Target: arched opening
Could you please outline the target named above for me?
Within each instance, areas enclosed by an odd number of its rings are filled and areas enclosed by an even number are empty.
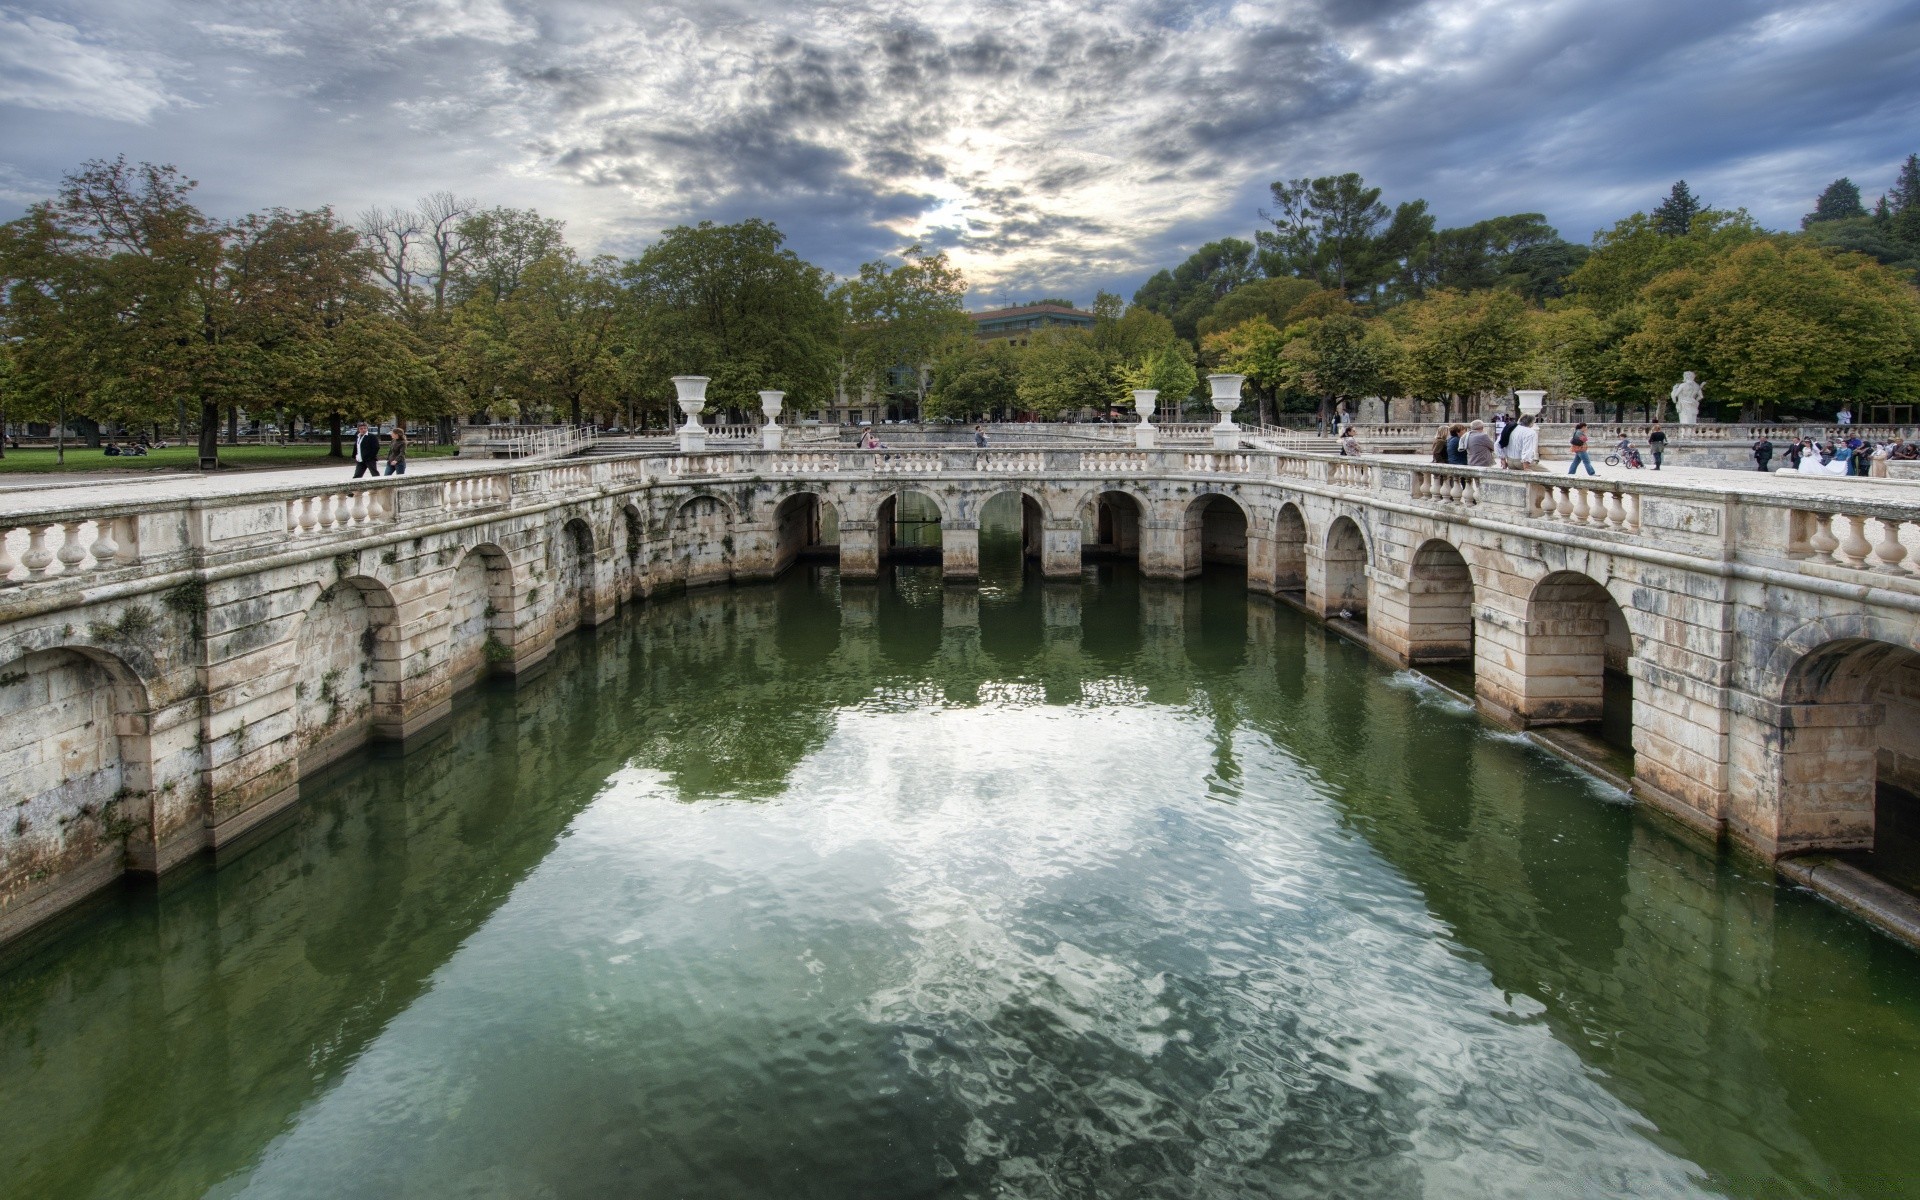
[[[1237,566],[1244,571],[1248,560],[1248,541],[1249,519],[1246,511],[1236,500],[1224,495],[1210,494],[1197,497],[1187,507],[1183,544],[1185,574],[1190,577],[1199,574],[1205,565]]]
[[[876,525],[878,557],[881,562],[940,564],[942,547],[940,507],[932,497],[918,491],[904,491],[885,498],[878,507]]]
[[[1300,509],[1292,503],[1284,503],[1276,515],[1274,540],[1275,548],[1274,587],[1276,592],[1304,592],[1306,586],[1308,533],[1304,517]]]
[[[553,544],[554,628],[556,634],[594,623],[595,604],[594,591],[595,542],[591,528],[585,520],[575,517],[565,523]]]
[[[1826,643],[1797,661],[1784,687],[1780,741],[1780,795],[1782,825],[1799,833],[1794,848],[1854,849],[1869,852],[1864,865],[1909,889],[1920,888],[1920,652],[1878,639],[1851,638]],[[1817,839],[1804,836],[1818,827]]]
[[[1144,522],[1144,512],[1141,502],[1134,495],[1119,491],[1104,491],[1094,497],[1082,514],[1082,558],[1092,557],[1138,559]]]
[[[815,558],[838,561],[838,513],[833,505],[814,493],[802,492],[788,496],[779,503],[774,512],[774,574],[781,574],[801,558]]]
[[[470,550],[455,568],[446,593],[447,638],[444,653],[453,688],[462,688],[492,670],[510,668],[514,641],[514,601],[512,572],[508,558],[499,547],[487,542]]]
[[[1367,571],[1368,553],[1366,541],[1356,522],[1342,515],[1335,519],[1329,527],[1324,554],[1325,578],[1325,616],[1365,622],[1368,605]]]
[[[733,572],[734,543],[732,511],[716,496],[702,494],[688,499],[676,510],[673,526],[675,557],[675,581],[689,588],[729,582]]]
[[[150,819],[146,689],[123,663],[98,651],[61,648],[28,653],[0,668],[0,729],[34,732],[33,736],[13,739],[6,754],[5,793],[12,799],[0,821],[0,885],[15,897],[32,890],[35,878],[53,878],[123,844],[125,825]]]
[[[616,562],[616,584],[620,602],[624,603],[633,596],[639,584],[641,567],[646,558],[646,524],[644,516],[637,505],[629,503],[621,507],[619,527],[615,534],[615,544],[619,549],[619,557]]]
[[[1410,661],[1418,663],[1457,663],[1470,669],[1473,655],[1472,580],[1466,561],[1457,548],[1442,539],[1431,539],[1421,544],[1415,552],[1409,573],[1407,609],[1407,653]]]
[[[302,619],[296,638],[296,662],[293,683],[293,710],[303,771],[312,769],[361,744],[377,733],[391,731],[399,710],[400,648],[393,637],[394,606],[390,593],[376,580],[357,576],[337,581],[322,589]]]
[[[1581,724],[1617,752],[1632,753],[1632,681],[1627,668],[1634,651],[1625,613],[1601,584],[1579,572],[1555,572],[1540,580],[1529,599],[1526,630],[1526,718],[1529,724]]]
[[[978,565],[983,599],[1017,591],[1023,586],[1029,565],[1041,560],[1044,542],[1044,513],[1038,501],[1023,491],[1004,491],[991,496],[978,506]]]

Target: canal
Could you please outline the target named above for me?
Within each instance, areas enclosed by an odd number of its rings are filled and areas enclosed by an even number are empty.
[[[1124,561],[1091,566],[1078,583],[1047,583],[1005,549],[984,555],[980,586],[942,586],[936,566],[898,566],[875,585],[841,585],[831,566],[804,563],[773,585],[706,591],[628,608],[613,624],[565,640],[541,676],[475,689],[429,738],[359,755],[313,780],[291,820],[215,870],[111,896],[0,966],[0,1195],[67,1197],[1920,1196],[1920,957],[1733,858],[1705,853],[1560,760],[1485,722],[1419,675],[1391,669],[1222,570],[1185,585],[1144,584]]]

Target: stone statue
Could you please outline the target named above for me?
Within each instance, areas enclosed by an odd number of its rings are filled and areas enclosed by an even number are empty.
[[[1704,394],[1702,386],[1696,382],[1694,371],[1683,371],[1683,380],[1670,390],[1670,397],[1676,405],[1680,424],[1685,425],[1694,425],[1698,423],[1699,410]]]

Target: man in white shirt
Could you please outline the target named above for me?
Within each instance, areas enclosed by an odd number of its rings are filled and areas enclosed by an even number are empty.
[[[1508,468],[1522,470],[1539,470],[1538,430],[1533,427],[1533,417],[1529,414],[1520,416],[1518,424],[1510,436],[1505,455]]]

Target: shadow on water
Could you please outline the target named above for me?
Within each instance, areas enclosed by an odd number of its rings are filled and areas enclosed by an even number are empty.
[[[370,1046],[454,985],[458,958],[484,1004],[511,1008],[577,970],[587,1002],[563,1057],[578,1112],[517,1111],[506,1079],[455,1105],[524,1124],[549,1157],[497,1166],[500,1194],[1292,1194],[1419,1194],[1410,1096],[1437,1088],[1455,1154],[1500,1141],[1532,1110],[1594,1101],[1536,1094],[1498,1069],[1501,1031],[1540,1031],[1631,1112],[1644,1142],[1704,1169],[1706,1190],[1749,1196],[1920,1195],[1920,959],[1767,876],[1673,839],[1591,778],[1490,725],[1413,672],[1391,670],[1287,607],[1248,596],[1238,569],[1169,586],[1109,560],[1062,585],[983,534],[979,595],[941,584],[938,568],[894,565],[878,583],[841,586],[833,567],[803,564],[772,585],[689,594],[647,605],[557,647],[550,671],[466,694],[432,737],[353,759],[310,781],[293,821],[247,855],[164,889],[118,895],[0,977],[0,1192],[36,1197],[225,1195],[347,1086]],[[1083,859],[1102,823],[1059,835],[1050,860],[1021,857],[1074,813],[1044,808],[1031,827],[950,833],[913,824],[947,796],[941,747],[859,739],[931,737],[919,718],[1039,684],[1024,720],[1095,709],[1101,728],[1067,725],[1051,752],[1148,819],[1137,858]],[[1369,1047],[1320,1039],[1298,992],[1239,994],[1258,961],[1285,979],[1331,961],[1420,977],[1467,969],[1505,1001],[1459,992],[1485,1026],[1478,1042]],[[546,915],[560,966],[475,968],[476,945],[510,946],[509,899],[540,912],[530,881],[613,813],[617,779],[669,789],[612,889]],[[833,874],[767,833],[769,867],[728,874],[760,815],[797,814],[854,784],[818,782],[827,765],[891,756],[928,780],[895,811],[836,810],[850,865]],[[614,1000],[593,942],[570,946],[571,929],[643,909],[687,916],[655,936],[681,966]],[[891,820],[967,863],[931,908],[900,914],[874,882],[894,878],[868,836]],[[1002,874],[1063,881],[1010,916],[1003,941],[964,942],[984,919],[952,896],[988,893]],[[404,1107],[380,1118],[393,1143],[337,1148],[344,1158],[406,1152],[445,1128]],[[1111,1035],[1089,1036],[1132,968],[1158,983]],[[892,971],[948,937],[960,974],[899,982]],[[1210,775],[1197,801],[1141,792],[1178,761]],[[1019,1121],[984,1131],[979,1093],[1025,1104]],[[695,853],[675,811],[731,824]],[[1378,922],[1323,941],[1307,910]],[[876,715],[862,707],[905,676],[919,698]],[[1314,886],[1275,910],[1251,897],[1304,878]],[[1223,907],[1187,915],[1236,927],[1168,923],[1199,896]],[[991,954],[1015,954],[1024,974],[986,979]],[[1076,758],[1095,731],[1127,756]],[[1568,1180],[1568,1193],[1608,1194],[1599,1176]],[[1365,999],[1336,976],[1333,1010]],[[769,933],[748,916],[792,909]],[[782,1013],[736,1029],[727,1014]],[[1017,870],[986,852],[1005,838]]]

